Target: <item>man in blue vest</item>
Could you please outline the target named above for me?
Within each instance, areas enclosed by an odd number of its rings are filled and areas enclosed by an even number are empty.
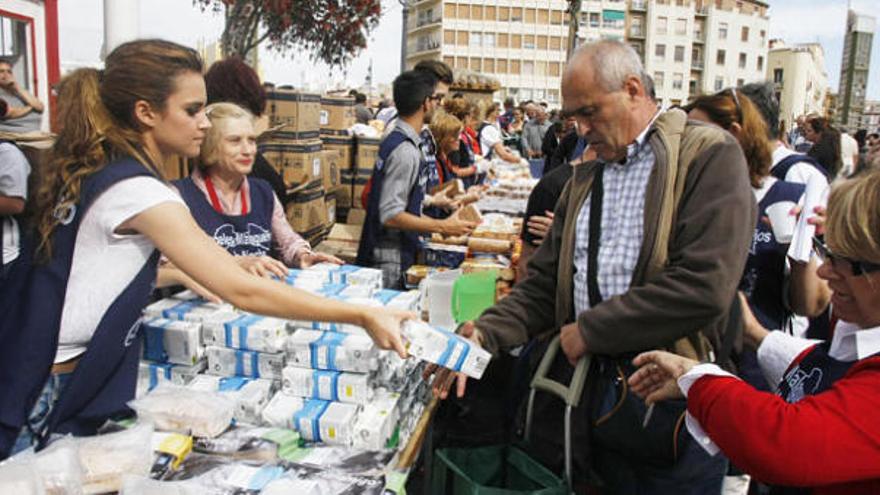
[[[437,78],[427,71],[408,71],[398,76],[393,83],[393,97],[399,116],[392,131],[380,144],[378,157],[372,176],[365,223],[358,250],[357,263],[363,266],[373,266],[382,269],[385,288],[402,288],[404,273],[415,261],[420,244],[419,234],[439,233],[452,236],[468,234],[476,225],[472,222],[462,220],[455,214],[443,220],[422,216],[422,204],[430,171],[424,152],[420,147],[421,139],[417,129],[421,129],[426,114],[432,113],[442,99],[442,95],[436,95]]]

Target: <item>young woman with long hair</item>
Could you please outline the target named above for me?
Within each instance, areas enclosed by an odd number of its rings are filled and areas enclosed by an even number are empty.
[[[80,69],[63,81],[58,101],[61,130],[34,202],[32,263],[16,265],[0,300],[0,458],[34,443],[43,444],[51,433],[93,434],[107,418],[128,412],[125,403],[134,397],[139,351],[139,317],[153,286],[180,282],[180,273],[244,311],[285,318],[347,322],[365,327],[381,348],[392,348],[405,355],[399,332],[400,321],[410,315],[327,300],[245,272],[228,253],[202,231],[178,196],[163,179],[161,164],[174,155],[196,157],[210,124],[205,114],[205,88],[200,57],[194,50],[167,41],[143,39],[118,46],[105,60],[105,70]],[[157,269],[159,250],[174,264],[176,273]]]

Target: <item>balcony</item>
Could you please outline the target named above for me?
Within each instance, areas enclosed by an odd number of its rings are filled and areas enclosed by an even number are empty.
[[[407,23],[408,27],[408,32],[413,32],[434,27],[440,27],[442,23],[442,16],[433,16],[435,17],[421,18],[410,18]]]
[[[440,50],[441,44],[439,40],[430,39],[428,40],[420,39],[416,44],[415,49],[409,53],[416,54],[420,54],[422,53]]]
[[[629,38],[644,39],[645,37],[645,31],[643,28],[639,27],[630,27],[629,32]]]
[[[647,9],[647,2],[644,0],[631,0],[630,5],[630,10],[639,11],[646,11]]]
[[[708,7],[703,7],[701,8],[696,10],[695,12],[695,16],[699,18],[700,17],[706,17],[708,14]]]
[[[692,38],[693,43],[705,44],[704,32],[695,30],[693,34],[693,40]]]
[[[702,59],[692,59],[691,68],[694,70],[703,70],[704,68],[704,63]]]

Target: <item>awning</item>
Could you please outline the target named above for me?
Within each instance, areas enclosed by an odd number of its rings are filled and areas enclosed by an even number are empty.
[[[603,20],[608,21],[625,21],[625,12],[621,11],[613,10],[603,10]]]

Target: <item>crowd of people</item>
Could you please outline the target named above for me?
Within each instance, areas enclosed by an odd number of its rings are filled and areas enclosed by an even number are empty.
[[[804,116],[791,136],[783,130],[772,84],[756,83],[697,97],[681,108],[661,109],[639,57],[626,43],[602,41],[578,47],[562,75],[563,108],[553,112],[540,102],[473,100],[451,92],[454,72],[440,61],[424,61],[394,79],[392,100],[374,112],[355,94],[358,123],[381,119],[387,126],[365,195],[366,218],[356,263],[382,269],[385,288],[397,288],[419,255],[422,235],[465,236],[478,224],[459,215],[464,204],[437,193],[454,178],[475,192],[484,186],[486,160],[543,160],[543,175],[528,200],[519,278],[512,292],[458,332],[497,355],[559,338],[562,351],[550,372],[564,382],[579,361],[591,357],[587,386],[574,416],[574,490],[580,493],[632,494],[763,493],[876,493],[880,488],[880,429],[870,416],[880,378],[880,318],[876,277],[880,264],[880,136],[864,132],[864,147],[819,116]],[[58,86],[57,135],[47,162],[35,172],[14,142],[0,142],[0,208],[3,247],[0,312],[0,458],[47,442],[53,433],[93,434],[106,419],[123,413],[134,394],[140,314],[155,287],[182,285],[209,299],[226,301],[243,310],[290,319],[345,322],[363,326],[380,347],[406,355],[399,325],[413,314],[348,304],[311,295],[273,280],[291,268],[341,260],[316,252],[283,218],[284,183],[256,147],[255,119],[265,111],[266,95],[257,75],[239,59],[222,60],[206,71],[194,50],[165,40],[138,40],[121,45],[107,56],[104,70],[77,69]],[[562,469],[561,405],[550,401],[536,412],[535,457],[554,470]],[[0,124],[18,125],[43,111],[43,105],[16,84],[7,62],[0,62]],[[443,399],[467,394],[466,379],[443,369],[431,369],[434,393]],[[192,158],[197,165],[189,177],[169,184],[161,166],[172,154]],[[792,241],[796,231],[815,231],[812,255],[803,256]],[[830,187],[827,206],[807,204],[808,189]]]

